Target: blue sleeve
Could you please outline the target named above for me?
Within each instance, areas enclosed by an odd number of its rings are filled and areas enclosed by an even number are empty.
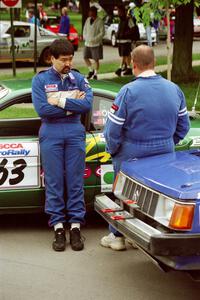
[[[85,79],[81,74],[81,78],[80,75],[78,79],[79,83],[78,86],[80,91],[84,91],[85,93],[86,94],[84,99],[79,99],[67,98],[66,100],[65,107],[64,109],[71,112],[82,114],[82,113],[86,113],[91,110],[92,106],[93,98],[93,93],[91,87],[90,87],[87,79]]]
[[[66,22],[66,34],[69,34],[70,26],[70,20],[68,16],[67,15]]]
[[[59,32],[65,34],[69,34],[70,25],[70,21],[68,16],[62,16],[60,22],[60,28]]]
[[[112,106],[111,107],[105,127],[104,131],[104,135],[106,140],[107,145],[106,149],[111,155],[115,155],[118,151],[122,142],[122,136],[121,132],[127,116],[127,110],[126,108],[127,104],[126,100],[128,92],[128,90],[122,88],[118,94]]]
[[[178,93],[181,100],[181,103],[179,111],[178,116],[177,124],[175,133],[174,134],[174,143],[176,144],[185,137],[188,132],[190,128],[190,123],[188,114],[186,104],[185,97],[182,91],[178,88]]]
[[[32,85],[32,101],[36,111],[37,112],[39,116],[44,118],[46,117],[50,118],[61,117],[66,117],[66,112],[62,109],[55,106],[50,105],[47,101],[47,99],[46,94],[44,89],[44,85],[41,80],[41,78],[37,75],[33,78]]]

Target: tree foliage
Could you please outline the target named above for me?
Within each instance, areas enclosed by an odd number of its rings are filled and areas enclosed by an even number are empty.
[[[140,7],[135,8],[134,11],[137,21],[142,21],[145,26],[150,24],[152,12],[154,19],[161,19],[163,10],[166,11],[168,18],[168,35],[167,42],[168,64],[168,79],[171,79],[171,52],[170,33],[169,22],[170,24],[169,15],[169,10],[170,6],[176,7],[175,30],[175,34],[173,54],[172,73],[172,79],[177,82],[182,81],[189,81],[194,79],[194,73],[192,69],[192,56],[193,18],[194,6],[199,7],[200,5],[200,0],[150,0],[146,2]]]

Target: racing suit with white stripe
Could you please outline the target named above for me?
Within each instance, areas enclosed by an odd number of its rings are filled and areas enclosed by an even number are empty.
[[[107,144],[107,150],[112,156],[115,176],[120,169],[121,162],[126,160],[165,153],[174,151],[174,145],[184,138],[189,129],[190,125],[184,94],[177,85],[165,79],[151,71],[145,71],[139,75],[136,79],[122,88],[118,94],[111,108],[105,128],[104,133]],[[111,231],[117,235],[114,229]]]

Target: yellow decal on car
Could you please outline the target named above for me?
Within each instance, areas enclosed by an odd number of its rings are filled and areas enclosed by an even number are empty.
[[[98,159],[100,158],[100,162],[104,163],[108,161],[110,158],[110,154],[106,152],[105,151],[101,152],[88,156],[88,153],[95,147],[98,142],[100,142],[100,136],[96,136],[94,139],[94,137],[86,138],[86,162],[93,160]]]

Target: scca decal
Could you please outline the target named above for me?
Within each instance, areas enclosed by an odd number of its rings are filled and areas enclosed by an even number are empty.
[[[14,143],[12,144],[0,144],[0,149],[15,149],[22,148],[23,150],[23,148],[22,144],[18,144]]]

